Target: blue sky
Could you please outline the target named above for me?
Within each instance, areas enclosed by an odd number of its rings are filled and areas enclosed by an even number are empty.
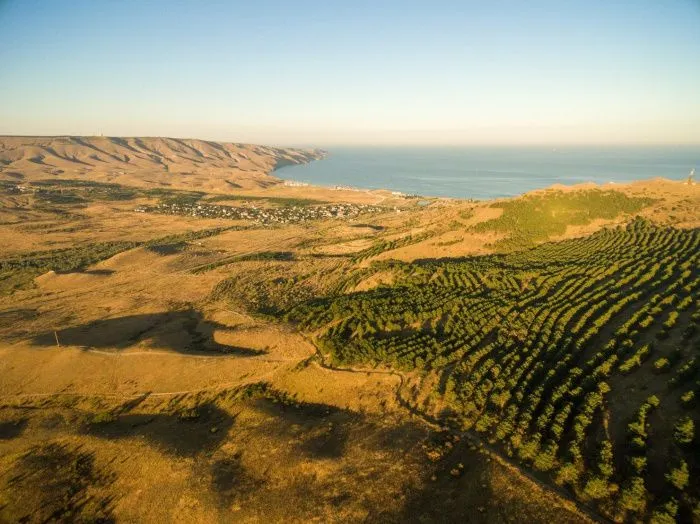
[[[539,144],[700,143],[700,0],[596,0],[372,1],[337,2],[288,1],[0,0],[0,134],[52,134],[159,135],[280,144]]]

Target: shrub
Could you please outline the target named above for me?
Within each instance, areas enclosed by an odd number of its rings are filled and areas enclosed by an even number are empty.
[[[574,485],[578,481],[580,474],[580,470],[575,464],[571,463],[564,463],[559,469],[557,473],[556,479],[556,483],[560,485],[567,484]]]
[[[610,441],[606,441],[602,443],[600,451],[600,460],[598,466],[599,470],[601,474],[604,478],[608,478],[612,476],[614,472],[613,464],[613,460],[612,445]]]
[[[696,398],[695,391],[691,390],[686,392],[681,396],[681,402],[684,407],[692,407],[695,403],[695,396]]]
[[[676,516],[678,508],[678,504],[675,499],[671,499],[662,506],[654,511],[650,519],[650,524],[676,524]]]
[[[637,474],[641,475],[645,470],[647,466],[647,458],[644,456],[632,456],[630,459],[630,464]]]
[[[533,465],[537,470],[542,471],[549,471],[555,468],[557,462],[556,458],[556,454],[558,447],[555,445],[548,445],[545,450],[539,453],[536,457]]]
[[[674,438],[678,444],[685,445],[689,444],[693,441],[694,437],[694,423],[691,418],[686,416],[680,419],[676,424],[674,428]]]
[[[643,362],[651,352],[651,346],[647,344],[638,349],[633,356],[624,361],[619,367],[620,372],[626,374],[631,372],[635,369],[641,366]]]
[[[654,363],[654,371],[657,373],[661,373],[666,372],[669,370],[670,366],[670,361],[666,358],[658,358]]]
[[[620,498],[620,507],[624,510],[642,513],[646,506],[646,499],[647,493],[644,485],[644,481],[642,477],[637,476],[631,478],[629,482],[625,485],[621,491]]]
[[[599,476],[594,476],[588,480],[584,488],[584,493],[589,499],[598,500],[608,497],[610,493],[610,485],[607,479]]]
[[[105,424],[113,422],[116,420],[116,416],[113,413],[104,411],[106,412],[99,412],[94,415],[91,420],[91,424]]]
[[[687,463],[682,459],[678,467],[672,469],[666,476],[667,481],[673,485],[677,489],[682,491],[687,485],[689,480],[689,472]]]

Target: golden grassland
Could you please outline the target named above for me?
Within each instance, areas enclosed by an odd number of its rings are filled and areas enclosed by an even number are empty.
[[[598,518],[594,505],[573,502],[573,494],[530,472],[474,435],[424,415],[426,406],[442,402],[431,393],[432,374],[382,365],[331,366],[316,344],[319,332],[301,330],[280,318],[294,306],[319,297],[393,287],[398,274],[386,264],[510,252],[544,242],[581,237],[643,217],[658,225],[691,228],[700,226],[700,190],[695,186],[660,180],[607,188],[570,188],[538,192],[512,201],[476,202],[435,198],[428,207],[383,191],[339,191],[285,186],[269,174],[278,161],[308,161],[313,153],[204,142],[96,137],[82,141],[2,139],[0,181],[0,292],[0,520],[202,521],[365,521],[584,522]],[[198,203],[214,197],[222,204],[278,209],[282,206],[320,206],[335,202],[380,206],[382,210],[351,217],[271,224],[136,210],[196,190]],[[567,203],[571,197],[624,203],[598,211],[585,202],[553,222],[550,208],[528,227],[529,234],[497,226],[533,204]],[[72,180],[94,182],[88,190]],[[299,204],[278,199],[318,200]]]

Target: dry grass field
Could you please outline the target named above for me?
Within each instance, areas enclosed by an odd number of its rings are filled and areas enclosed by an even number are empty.
[[[621,186],[554,188],[506,201],[482,202],[436,199],[426,206],[382,191],[346,191],[286,186],[273,176],[276,165],[312,161],[320,152],[175,139],[60,138],[0,137],[0,521],[166,522],[569,522],[629,518],[569,486],[557,483],[475,429],[453,426],[454,402],[439,384],[444,368],[400,365],[390,359],[334,359],[323,344],[341,317],[326,324],[303,321],[293,313],[326,296],[333,312],[345,297],[381,296],[414,277],[397,264],[422,265],[486,255],[505,256],[548,243],[582,238],[642,219],[656,227],[695,232],[700,225],[700,187],[662,179]],[[682,505],[679,515],[688,519],[697,500],[697,463],[691,461],[692,488],[674,497]],[[433,326],[423,318],[385,329],[384,339],[401,329],[430,332]],[[634,375],[614,374],[608,381],[615,390],[631,390]],[[649,392],[634,395],[635,404],[618,408],[626,421]],[[507,220],[527,212],[528,228],[513,228]],[[522,273],[516,285],[545,284]],[[679,317],[686,326],[697,305],[697,294],[690,310]],[[442,268],[420,285],[428,286],[442,278]],[[663,501],[650,495],[649,512]]]

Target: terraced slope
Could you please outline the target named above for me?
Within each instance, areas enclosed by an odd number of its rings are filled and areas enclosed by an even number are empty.
[[[414,389],[414,407],[441,420],[479,432],[502,451],[570,489],[580,499],[596,504],[601,512],[613,518],[640,518],[654,514],[658,520],[697,517],[700,497],[700,453],[694,428],[700,421],[696,399],[700,391],[699,286],[700,231],[657,227],[639,218],[625,227],[603,230],[587,238],[547,244],[508,255],[387,265],[394,277],[394,286],[313,300],[293,309],[287,317],[317,337],[318,344],[337,363],[361,363],[421,371],[424,378]]]

